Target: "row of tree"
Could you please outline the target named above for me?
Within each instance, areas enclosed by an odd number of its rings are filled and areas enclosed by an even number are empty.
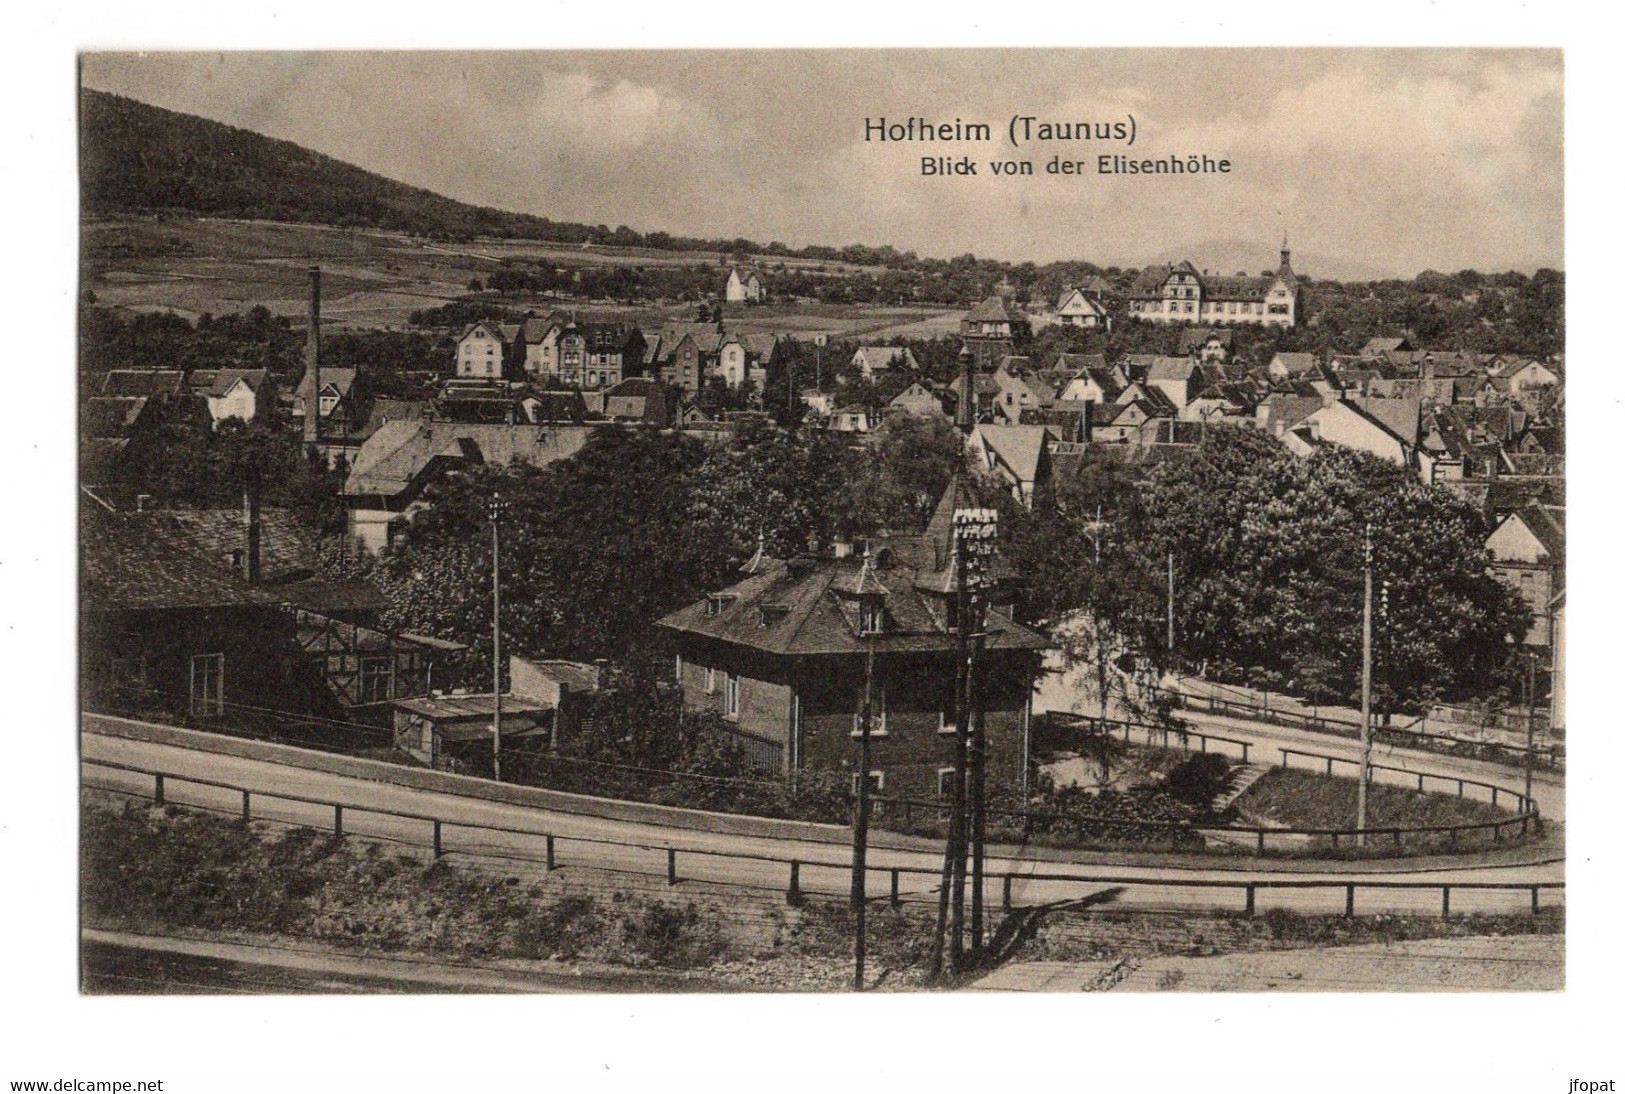
[[[1331,445],[1302,460],[1255,430],[1215,427],[1202,445],[1179,457],[1139,464],[1093,449],[1079,477],[1056,484],[1029,513],[1013,513],[1011,550],[1030,578],[1032,612],[1064,627],[1075,659],[1088,665],[1102,695],[1127,656],[1159,668],[1198,670],[1220,679],[1294,691],[1320,701],[1352,701],[1359,695],[1365,532],[1370,526],[1375,597],[1375,690],[1382,709],[1411,709],[1436,699],[1480,695],[1516,681],[1515,646],[1531,619],[1519,594],[1489,576],[1484,544],[1488,529],[1479,510],[1446,490],[1420,484],[1402,468],[1364,453]],[[1168,646],[1169,560],[1172,564],[1173,645]]]

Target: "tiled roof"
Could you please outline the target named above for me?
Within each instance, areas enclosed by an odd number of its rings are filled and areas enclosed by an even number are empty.
[[[217,370],[208,393],[216,398],[225,396],[237,382],[241,381],[256,393],[262,389],[270,378],[270,373],[264,369],[247,369],[224,368]]]
[[[1038,477],[1047,442],[1051,436],[1047,428],[1041,425],[999,425],[983,424],[978,426],[974,435],[979,437],[983,445],[1022,482],[1034,482]]]
[[[575,453],[585,441],[591,426],[402,421],[386,423],[362,445],[344,485],[344,495],[395,495],[405,490],[438,458],[459,461],[473,460],[504,467],[520,460],[538,468]]]
[[[81,427],[86,438],[111,439],[125,438],[130,430],[140,419],[149,404],[149,397],[123,397],[95,396],[87,400],[81,411]]]
[[[973,308],[966,316],[964,321],[973,323],[994,322],[1012,322],[1012,316],[1002,296],[995,295],[987,298]]]
[[[122,369],[109,371],[103,379],[100,394],[104,396],[127,397],[177,395],[185,388],[185,374],[178,370],[142,369]]]
[[[956,484],[952,484],[925,534],[878,538],[870,541],[870,551],[883,592],[885,620],[882,633],[871,638],[860,637],[853,602],[841,593],[861,580],[866,561],[861,557],[784,560],[765,559],[756,572],[722,591],[726,595],[697,602],[661,618],[660,627],[780,655],[857,654],[872,646],[877,653],[945,652],[954,648],[956,637],[946,626],[944,598],[929,590],[953,590],[952,573],[937,562],[949,545]],[[990,613],[988,649],[1041,649],[1050,645],[1045,637],[996,610]]]
[[[198,558],[232,571],[234,552],[246,549],[246,526],[242,507],[207,509],[165,509],[126,514],[125,526],[166,542]],[[311,576],[316,568],[319,537],[304,526],[286,509],[266,506],[260,513],[261,578],[266,583]]]
[[[171,543],[155,531],[123,519],[119,514],[84,520],[80,524],[81,566],[80,594],[83,610],[95,612],[259,606],[272,608],[281,602],[272,594],[248,583]]]

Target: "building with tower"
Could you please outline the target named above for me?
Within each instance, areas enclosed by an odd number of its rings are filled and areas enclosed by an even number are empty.
[[[1290,328],[1296,325],[1301,309],[1301,291],[1298,279],[1291,266],[1290,250],[1283,238],[1279,269],[1255,277],[1243,274],[1224,276],[1205,270],[1198,271],[1188,260],[1177,264],[1151,267],[1142,272],[1128,295],[1128,315],[1153,323],[1188,323],[1207,327],[1243,324]]]

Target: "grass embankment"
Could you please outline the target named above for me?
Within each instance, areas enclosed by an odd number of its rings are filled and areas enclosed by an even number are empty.
[[[1277,824],[1294,829],[1353,829],[1357,812],[1358,780],[1295,769],[1274,768],[1261,777],[1234,803],[1243,823]],[[1515,815],[1484,801],[1376,783],[1368,784],[1367,828],[1434,828],[1511,819]],[[1402,837],[1404,851],[1473,847],[1495,843],[1490,830],[1459,832],[1454,839],[1446,832],[1406,834]],[[1330,848],[1330,840],[1317,837],[1312,843]],[[1503,833],[1503,842],[1516,838],[1516,830]],[[1389,853],[1392,845],[1384,843],[1376,849]],[[1342,840],[1340,850],[1349,842]]]
[[[281,937],[374,953],[482,960],[544,960],[667,972],[712,984],[770,991],[843,990],[850,981],[851,912],[843,900],[810,900],[800,908],[784,907],[782,895],[688,893],[662,897],[626,891],[635,881],[571,866],[544,879],[492,876],[470,866],[434,864],[357,839],[179,810],[112,805],[87,796],[83,817],[83,906],[86,925],[134,930]],[[1096,908],[1019,910],[1009,919],[991,911],[1004,960],[1115,960],[1174,954],[1202,956],[1342,943],[1485,934],[1562,933],[1562,909],[1531,916],[1463,916],[1447,920],[1417,916],[1304,916],[1275,908],[1258,917],[1216,913],[1171,915]],[[923,988],[936,908],[919,903],[893,908],[880,899],[871,906],[867,933],[872,975],[884,989]]]

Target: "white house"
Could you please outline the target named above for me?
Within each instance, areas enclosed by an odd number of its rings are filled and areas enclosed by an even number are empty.
[[[501,379],[504,375],[504,368],[514,337],[499,324],[483,321],[471,325],[459,339],[457,350],[457,377],[467,379]],[[517,324],[513,331],[517,335]]]
[[[747,268],[734,267],[730,269],[724,295],[725,301],[733,303],[759,303],[766,299],[765,285],[757,273]]]
[[[1073,288],[1062,293],[1056,308],[1056,319],[1059,324],[1065,326],[1092,327],[1104,326],[1107,320],[1106,309],[1098,297],[1087,292],[1083,289]]]
[[[215,428],[225,419],[238,418],[245,422],[253,422],[261,408],[274,403],[273,381],[268,371],[225,368],[217,371],[212,386],[204,395]]]
[[[877,346],[860,346],[853,355],[851,364],[860,370],[865,378],[872,378],[875,373],[888,371],[895,368],[907,369],[911,372],[917,372],[919,368],[918,361],[907,347],[879,345]]]

